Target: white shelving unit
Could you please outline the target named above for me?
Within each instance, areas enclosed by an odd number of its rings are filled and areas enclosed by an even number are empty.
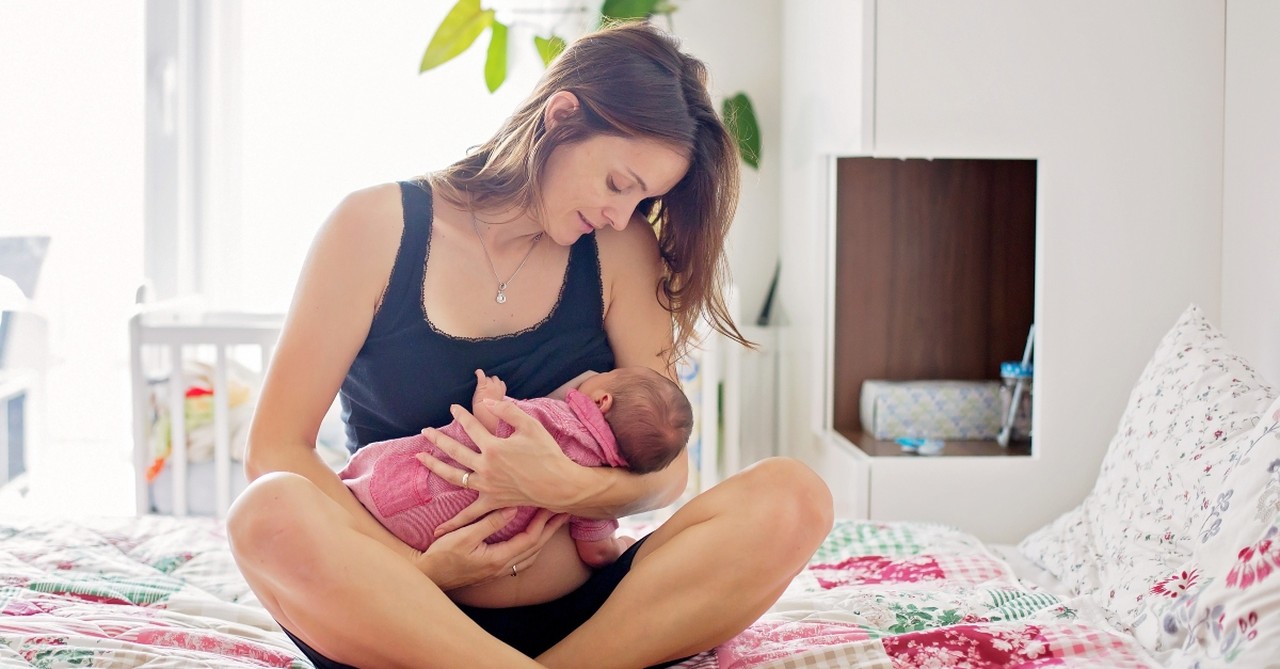
[[[1225,3],[982,0],[963,4],[941,0],[785,3],[784,7],[783,207],[789,221],[780,237],[783,254],[782,304],[791,320],[782,332],[781,431],[791,439],[793,452],[818,463],[834,490],[840,515],[949,522],[991,541],[1013,542],[1080,500],[1093,480],[1130,388],[1155,341],[1190,301],[1216,316],[1221,300],[1223,105]],[[1037,367],[1034,456],[1020,458],[871,458],[830,431],[828,370],[833,282],[831,247],[834,191],[831,166],[837,156],[893,158],[1021,158],[1038,160],[1036,278]],[[812,111],[825,103],[837,110]]]

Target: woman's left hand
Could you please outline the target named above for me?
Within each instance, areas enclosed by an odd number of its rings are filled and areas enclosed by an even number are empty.
[[[435,530],[438,536],[467,525],[495,510],[509,507],[526,506],[545,508],[558,512],[566,511],[583,492],[581,479],[584,468],[567,457],[544,426],[507,399],[488,404],[496,416],[511,425],[515,431],[507,438],[498,438],[489,433],[471,413],[459,405],[451,405],[451,413],[479,448],[478,453],[433,428],[423,429],[422,434],[459,464],[462,469],[443,462],[427,453],[418,454],[418,459],[428,468],[448,481],[462,485],[464,473],[471,472],[465,484],[479,493],[478,499]]]

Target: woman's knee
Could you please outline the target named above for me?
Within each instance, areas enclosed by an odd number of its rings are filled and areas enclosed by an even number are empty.
[[[774,457],[757,462],[741,473],[750,480],[745,488],[751,504],[769,519],[767,523],[780,532],[797,534],[797,538],[820,542],[830,530],[834,521],[833,501],[829,488],[819,475],[799,460],[783,457]]]
[[[300,544],[305,543],[309,516],[314,515],[317,508],[315,495],[322,494],[311,481],[302,476],[288,472],[273,472],[254,480],[236,499],[230,507],[226,521],[228,538],[233,552],[240,557],[250,555],[270,561],[273,554],[280,552],[295,553]]]

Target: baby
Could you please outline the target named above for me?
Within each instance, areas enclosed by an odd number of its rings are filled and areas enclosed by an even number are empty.
[[[546,427],[568,458],[581,465],[624,467],[635,473],[649,473],[666,467],[684,448],[692,431],[692,408],[679,386],[650,368],[626,367],[603,373],[592,373],[565,394],[563,400],[553,398],[567,389],[556,390],[552,397],[512,401]],[[393,534],[420,551],[433,542],[435,528],[473,502],[479,493],[437,476],[414,457],[423,450],[454,466],[461,466],[421,434],[369,444],[358,450],[339,475],[361,503]],[[614,536],[618,521],[571,518],[568,524],[582,561],[593,568],[611,564],[632,542]],[[477,385],[473,398],[472,414],[494,435],[505,438],[513,432],[512,426],[498,419],[482,400],[504,398],[505,383],[476,369]],[[507,540],[526,528],[537,509],[521,506],[513,520],[485,540],[491,543]],[[475,451],[476,446],[456,420],[439,430]]]

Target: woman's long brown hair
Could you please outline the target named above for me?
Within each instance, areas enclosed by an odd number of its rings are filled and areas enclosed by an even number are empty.
[[[683,152],[691,160],[688,171],[672,190],[660,198],[642,201],[638,209],[656,228],[665,272],[655,289],[660,303],[672,314],[675,330],[674,357],[684,354],[695,342],[695,326],[703,313],[714,330],[744,345],[752,345],[738,332],[722,296],[728,275],[725,239],[738,202],[739,168],[737,147],[715,111],[707,89],[707,69],[701,61],[680,51],[679,44],[672,36],[642,21],[610,26],[577,39],[553,61],[531,95],[490,139],[450,167],[429,176],[434,191],[457,207],[494,211],[522,209],[537,217],[542,216],[541,179],[544,166],[555,148],[603,134],[662,142]],[[579,99],[580,109],[548,131],[544,123],[544,108],[549,96],[564,89]]]

